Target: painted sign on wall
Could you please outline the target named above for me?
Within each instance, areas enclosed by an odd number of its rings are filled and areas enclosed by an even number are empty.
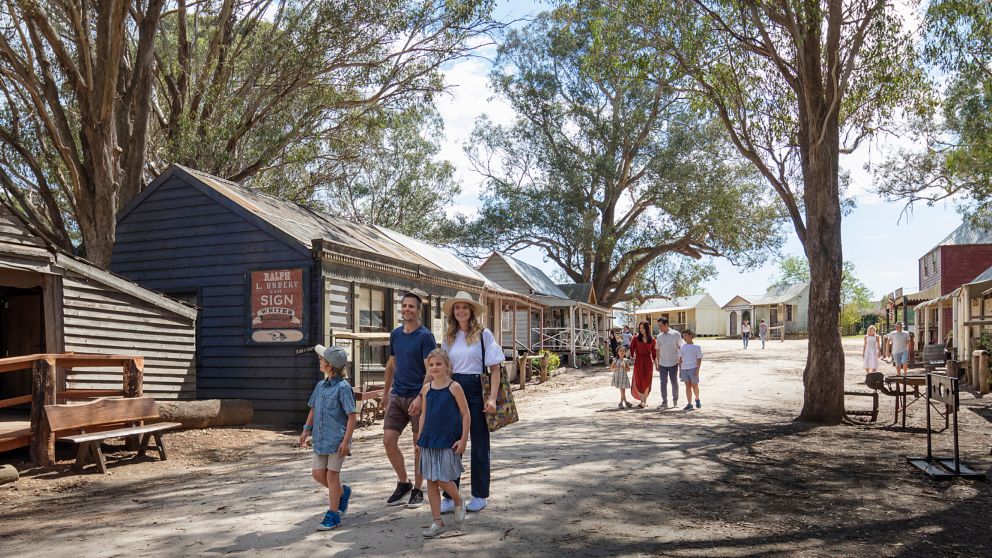
[[[305,278],[303,269],[272,269],[249,272],[249,343],[298,343],[305,339]]]

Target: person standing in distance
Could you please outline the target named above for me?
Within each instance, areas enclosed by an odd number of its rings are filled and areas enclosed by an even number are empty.
[[[420,394],[424,384],[428,382],[426,362],[429,355],[436,347],[435,336],[420,323],[422,300],[416,293],[408,292],[401,298],[401,316],[403,324],[391,332],[389,346],[390,356],[385,368],[384,379],[384,390],[387,400],[383,424],[383,442],[387,457],[397,476],[398,481],[395,491],[387,500],[387,506],[406,505],[409,509],[423,505],[423,481],[420,462],[420,450],[416,443],[419,432],[419,415],[422,409]],[[397,444],[408,423],[411,427],[414,444],[414,483],[409,482],[404,455]],[[409,501],[403,501],[409,494]]]

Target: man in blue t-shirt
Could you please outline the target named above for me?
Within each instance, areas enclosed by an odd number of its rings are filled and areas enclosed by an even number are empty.
[[[386,503],[390,506],[405,505],[411,509],[423,505],[422,478],[417,440],[421,408],[420,391],[428,380],[426,376],[426,358],[437,346],[434,335],[420,323],[422,300],[416,293],[406,293],[401,300],[401,316],[404,324],[390,333],[390,357],[386,365],[384,379],[384,392],[387,398],[384,422],[384,434],[383,441],[387,456],[398,477],[397,487]],[[414,483],[409,482],[403,454],[398,445],[399,438],[409,422],[413,433],[415,476]],[[403,502],[408,494],[410,500]]]

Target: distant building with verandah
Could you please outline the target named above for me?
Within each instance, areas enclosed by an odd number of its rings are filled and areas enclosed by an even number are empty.
[[[720,306],[710,294],[703,294],[669,299],[659,298],[648,299],[634,311],[634,315],[638,321],[647,320],[651,323],[654,330],[658,330],[656,322],[658,318],[664,317],[668,319],[670,327],[679,331],[690,329],[694,331],[697,336],[723,336],[727,334],[727,321],[724,313]]]
[[[808,333],[809,299],[809,283],[805,282],[786,285],[769,287],[763,295],[737,295],[722,307],[726,314],[728,336],[738,336],[741,332],[741,326],[745,320],[749,321],[752,335],[757,335],[759,322],[764,319],[770,328],[783,328],[786,335],[803,336]]]

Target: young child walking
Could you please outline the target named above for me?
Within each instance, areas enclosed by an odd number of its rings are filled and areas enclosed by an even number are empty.
[[[695,396],[695,408],[701,408],[699,385],[699,372],[701,367],[702,355],[702,351],[700,347],[693,342],[694,337],[694,333],[691,329],[687,329],[681,334],[684,342],[679,351],[680,380],[684,382],[686,391],[687,404],[683,409],[688,411],[693,409],[693,392]]]
[[[461,458],[467,446],[471,423],[470,411],[462,387],[452,379],[452,370],[448,353],[442,349],[435,349],[427,357],[427,374],[433,380],[422,388],[420,396],[424,399],[417,444],[420,448],[421,470],[427,483],[429,503],[433,519],[432,525],[422,533],[424,537],[431,538],[438,536],[449,528],[441,518],[441,490],[452,497],[454,504],[454,522],[461,523],[466,515],[465,505],[455,482],[463,472]]]
[[[630,408],[634,406],[626,399],[626,390],[630,389],[630,381],[628,373],[629,369],[629,361],[626,347],[620,346],[617,349],[617,355],[612,364],[613,373],[611,385],[615,388],[618,388],[620,392],[620,401],[617,408],[623,409],[625,407]]]
[[[315,481],[328,489],[328,509],[317,530],[322,531],[335,529],[341,524],[341,516],[346,512],[351,494],[351,487],[341,484],[340,473],[345,458],[350,452],[350,447],[357,416],[353,389],[347,380],[344,370],[347,362],[347,354],[342,348],[317,345],[315,351],[319,357],[319,365],[326,378],[316,384],[308,403],[310,410],[300,437],[300,447],[305,446],[307,436],[312,432],[314,454],[312,468],[312,475]]]

